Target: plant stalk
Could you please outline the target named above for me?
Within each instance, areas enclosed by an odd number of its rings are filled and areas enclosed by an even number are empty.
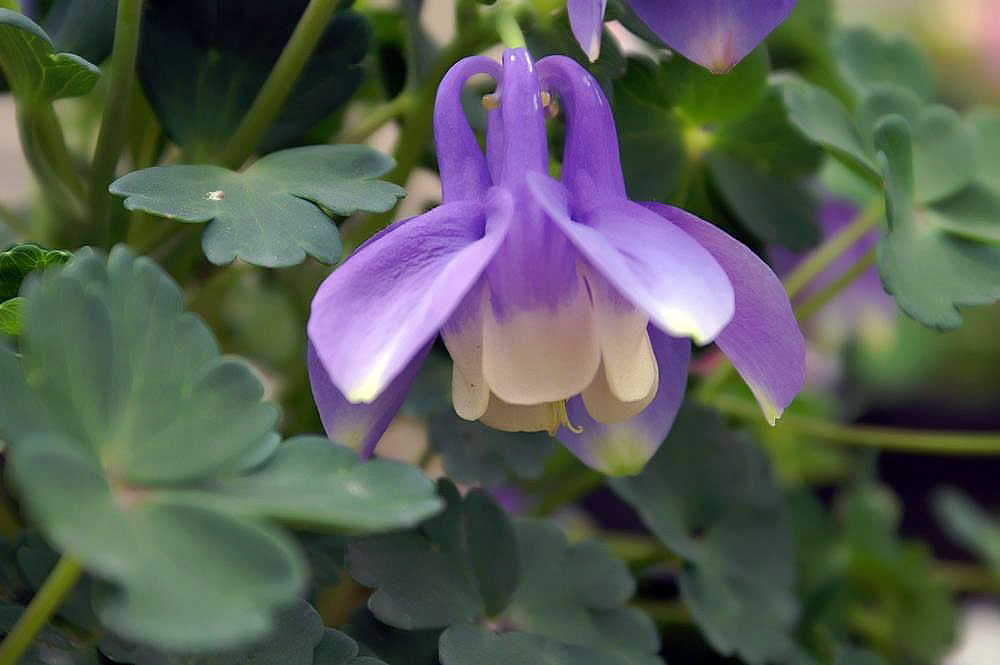
[[[862,237],[876,226],[884,215],[884,202],[880,199],[868,207],[846,227],[826,241],[803,260],[783,281],[790,298],[794,298],[814,279],[831,265]]]
[[[0,645],[0,665],[15,665],[59,607],[65,597],[73,588],[83,572],[80,562],[70,555],[63,555],[33,599]]]
[[[483,29],[478,22],[478,6],[465,0],[457,2],[457,24],[463,26],[455,40],[440,53],[427,75],[420,85],[403,119],[401,135],[395,151],[396,167],[385,176],[386,180],[404,186],[426,147],[433,140],[433,113],[438,85],[454,63],[476,51],[480,46],[484,46]],[[342,230],[345,257],[375,233],[391,223],[398,204],[384,213],[359,218],[356,224]]]
[[[263,86],[224,150],[219,163],[236,170],[253,153],[275,120],[327,27],[339,4],[339,0],[310,0],[308,5]]]
[[[38,182],[45,194],[47,200],[57,212],[78,220],[83,218],[85,211],[83,188],[78,176],[67,183],[65,176],[66,169],[65,165],[57,167],[45,146],[51,143],[51,139],[42,139],[43,130],[39,127],[38,115],[29,115],[18,109],[17,117],[20,142],[27,161]],[[68,164],[70,159],[67,151],[65,158]]]
[[[112,229],[111,215],[113,199],[107,189],[114,177],[119,158],[126,142],[129,109],[134,81],[144,0],[120,0],[117,10],[114,43],[111,58],[109,84],[100,129],[89,180],[89,202],[90,224],[104,234],[103,243],[109,246],[119,239],[125,229]]]
[[[83,181],[66,144],[62,128],[51,104],[46,104],[33,111],[31,115],[40,146],[46,158],[59,178],[80,200],[84,200],[86,191]]]
[[[851,248],[863,236],[877,225],[884,215],[884,202],[880,199],[869,206],[846,227],[830,238],[808,256],[783,280],[789,297],[793,299],[814,279]],[[807,301],[796,311],[800,321],[812,316],[862,274],[870,264],[861,270],[860,266],[869,259],[865,257]],[[711,402],[712,398],[729,379],[734,369],[729,360],[723,357],[716,368],[700,383],[696,394],[702,402]]]
[[[339,141],[343,143],[361,143],[367,139],[385,124],[408,112],[413,104],[413,96],[408,92],[402,92],[392,100],[374,108],[368,113],[363,121],[340,136]]]
[[[814,417],[786,413],[775,426],[835,443],[861,447],[921,454],[972,455],[1000,455],[1000,432],[976,432],[910,429],[837,423]],[[760,409],[754,400],[732,395],[719,395],[712,399],[709,404],[723,413],[745,420],[755,421],[761,418]]]
[[[834,300],[863,275],[876,263],[877,253],[874,248],[857,260],[846,272],[825,286],[795,308],[797,317],[800,322],[806,321]]]

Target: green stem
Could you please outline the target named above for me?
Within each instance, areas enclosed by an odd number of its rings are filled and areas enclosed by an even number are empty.
[[[876,263],[877,251],[873,248],[853,264],[848,270],[796,307],[796,313],[798,320],[802,322],[810,318],[832,301],[864,274]]]
[[[404,91],[392,100],[372,109],[361,123],[342,134],[338,141],[342,143],[360,143],[364,141],[385,124],[408,112],[413,103],[413,95]]]
[[[603,485],[606,480],[605,476],[588,470],[576,469],[571,477],[561,481],[553,491],[544,497],[535,511],[536,516],[549,516],[559,508],[567,504],[578,500],[588,495]]]
[[[959,592],[1000,594],[1000,574],[992,570],[969,564],[954,562],[939,562],[935,567],[936,574],[954,591]]]
[[[164,139],[162,128],[158,121],[153,117],[151,117],[137,147],[135,158],[135,169],[142,169],[150,167],[154,165],[158,162]]]
[[[74,219],[82,219],[85,213],[83,198],[60,175],[62,168],[57,169],[47,154],[37,120],[37,116],[26,114],[19,109],[17,115],[20,140],[25,157],[46,197],[46,201],[59,213]]]
[[[14,665],[24,653],[58,608],[66,595],[70,592],[83,572],[80,562],[69,555],[64,555],[59,561],[17,622],[0,645],[0,665]]]
[[[786,413],[775,426],[835,443],[855,446],[924,454],[971,455],[1000,455],[1000,432],[977,432],[907,429],[875,426],[843,424],[803,415]],[[709,405],[724,413],[744,420],[755,421],[762,417],[757,403],[747,398],[730,395],[718,395],[710,401]]]
[[[181,231],[176,222],[158,219],[154,221],[143,220],[150,226],[140,236],[138,232],[130,233],[129,243],[138,255],[148,255],[169,239]],[[141,228],[134,225],[133,228]]]
[[[884,215],[884,203],[881,199],[871,204],[847,226],[816,249],[785,278],[784,283],[790,299],[794,299],[808,284],[852,247],[866,233],[876,226]],[[869,259],[865,257],[862,261],[854,264],[841,276],[803,304],[797,313],[802,320],[812,315],[836,296],[871,265],[861,269],[860,264]],[[722,388],[732,375],[734,368],[727,358],[721,358],[718,365],[700,384],[697,390],[697,397],[704,402],[710,402],[713,396]]]
[[[463,26],[455,40],[441,52],[418,89],[411,105],[403,120],[401,135],[395,151],[396,166],[384,179],[404,186],[426,147],[433,139],[433,109],[438,86],[446,73],[456,61],[471,54],[484,44],[483,35],[478,19],[478,8],[476,4],[461,0],[457,6],[457,25]],[[342,230],[344,249],[343,255],[347,256],[372,235],[390,223],[395,215],[396,206],[386,212],[357,219],[355,224],[347,226]]]
[[[512,8],[504,5],[498,9],[497,24],[497,30],[500,38],[505,47],[509,49],[524,48],[526,47],[525,37]]]
[[[640,570],[655,565],[679,571],[683,564],[682,558],[669,550],[655,538],[647,534],[633,532],[615,531],[606,531],[597,534],[597,539],[606,544],[617,559],[623,560],[632,570]]]
[[[239,125],[222,154],[220,162],[227,167],[236,169],[253,153],[273,123],[328,25],[339,4],[339,0],[310,0],[308,5],[280,56],[256,98]]]
[[[66,144],[62,128],[51,104],[46,104],[35,110],[32,115],[38,135],[39,142],[43,151],[59,178],[81,201],[85,199],[85,189],[83,181]]]
[[[29,223],[19,215],[7,206],[0,202],[0,220],[12,231],[19,236],[25,237],[29,235],[30,227]]]
[[[638,601],[630,604],[639,609],[650,617],[658,627],[662,628],[674,625],[689,625],[694,622],[690,612],[686,606],[679,600],[670,601]]]
[[[877,225],[884,215],[884,202],[880,199],[863,211],[857,218],[804,259],[784,280],[789,297],[794,298],[814,279],[831,265],[863,236]]]
[[[107,189],[114,177],[117,164],[126,141],[128,126],[128,116],[134,80],[142,16],[143,0],[120,0],[117,9],[114,43],[111,58],[108,89],[98,138],[89,180],[89,203],[90,223],[102,236],[103,243],[109,246],[122,238],[125,228],[112,228],[111,215],[113,200]]]
[[[5,492],[0,491],[0,534],[9,542],[14,542],[17,538],[22,530],[22,526],[11,503],[11,501]]]

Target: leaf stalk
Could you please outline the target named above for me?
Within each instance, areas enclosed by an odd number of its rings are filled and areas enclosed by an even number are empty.
[[[0,645],[0,665],[15,665],[59,607],[66,596],[73,588],[83,572],[81,564],[77,559],[69,555],[63,555],[19,619]]]

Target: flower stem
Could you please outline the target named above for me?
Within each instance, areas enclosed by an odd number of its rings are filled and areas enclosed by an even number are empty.
[[[827,420],[796,414],[786,413],[775,426],[781,428],[822,439],[830,442],[854,446],[923,454],[972,455],[1000,455],[1000,432],[974,432],[939,430],[925,430],[835,423]],[[732,395],[719,395],[711,400],[710,405],[723,413],[745,420],[755,421],[762,417],[757,403],[749,399]]]
[[[396,167],[385,176],[386,180],[404,186],[427,146],[433,138],[433,112],[438,85],[454,63],[476,51],[479,47],[486,46],[483,29],[479,22],[478,3],[467,0],[459,0],[456,7],[456,23],[461,27],[455,40],[440,53],[419,87],[403,119],[401,135],[395,151]],[[347,256],[372,235],[390,223],[395,213],[396,206],[384,213],[358,218],[355,224],[342,228],[343,255]]]
[[[533,514],[540,517],[549,516],[563,506],[578,500],[588,495],[602,486],[606,480],[605,476],[589,470],[577,469],[570,477],[560,480],[553,491],[545,496]]]
[[[499,12],[497,18],[497,30],[500,38],[505,47],[509,49],[523,48],[526,47],[525,37],[512,8],[505,5],[499,8]]]
[[[66,595],[70,592],[83,572],[80,562],[69,555],[63,555],[22,615],[0,645],[0,665],[14,665],[24,653],[61,604]]]
[[[795,298],[808,284],[852,247],[862,236],[876,226],[884,214],[884,202],[880,199],[870,205],[847,226],[816,249],[783,280],[790,300]],[[813,315],[832,300],[864,272],[871,264],[861,268],[862,263],[869,260],[867,256],[851,266],[846,272],[804,303],[797,310],[798,319],[803,320]],[[697,390],[697,397],[704,402],[710,402],[712,397],[729,379],[733,371],[733,365],[724,356],[715,368],[700,384]]]
[[[364,120],[355,127],[343,133],[339,138],[339,142],[346,143],[360,143],[364,141],[385,124],[408,112],[413,104],[413,96],[408,92],[403,92],[390,101],[376,107],[369,112]]]
[[[223,152],[220,162],[230,168],[238,168],[255,150],[276,118],[328,25],[339,4],[339,0],[311,0],[260,91]]]
[[[72,164],[67,151],[64,155],[53,155],[50,149],[59,143],[50,136],[47,140],[42,136],[50,131],[42,128],[48,124],[39,120],[45,115],[39,115],[37,111],[30,114],[18,109],[17,115],[19,135],[23,152],[30,167],[46,196],[47,201],[57,213],[79,221],[84,216],[83,187],[78,175],[74,174],[72,179],[67,180],[67,164]],[[61,136],[57,121],[55,126]],[[53,112],[50,106],[48,112]],[[65,150],[65,143],[61,143]]]
[[[642,600],[631,603],[632,606],[637,608],[649,616],[658,627],[662,628],[679,625],[689,625],[694,623],[691,613],[685,604],[679,600],[658,601],[648,600]]]
[[[877,225],[884,215],[884,202],[880,199],[868,207],[846,227],[830,238],[808,256],[783,280],[790,298],[794,298],[814,279],[831,265],[863,236]]]
[[[80,200],[84,199],[85,189],[82,179],[66,144],[62,128],[51,104],[47,104],[40,107],[32,112],[32,120],[37,132],[39,143],[47,159],[60,179]]]
[[[109,84],[98,138],[89,179],[89,223],[103,235],[104,244],[109,246],[120,239],[124,229],[113,229],[111,215],[113,200],[107,189],[114,177],[117,164],[126,140],[129,110],[134,80],[144,0],[120,0],[117,10],[114,43],[111,58]]]
[[[937,576],[945,582],[953,591],[970,593],[983,593],[1000,594],[1000,574],[992,570],[965,563],[955,562],[939,562],[936,567]]]
[[[798,320],[802,322],[810,318],[832,301],[876,264],[877,253],[874,248],[859,259],[846,271],[836,279],[825,286],[795,308]]]
[[[9,229],[19,236],[23,237],[28,235],[30,228],[30,224],[12,209],[0,202],[0,222],[4,223]]]

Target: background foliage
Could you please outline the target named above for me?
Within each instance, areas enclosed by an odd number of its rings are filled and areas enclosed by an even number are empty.
[[[985,307],[1000,298],[1000,112],[960,83],[968,73],[910,36],[840,23],[831,0],[800,0],[790,19],[730,73],[717,76],[665,51],[623,2],[611,1],[601,57],[591,64],[572,38],[563,1],[448,2],[458,29],[442,44],[425,30],[423,1],[59,0],[16,3],[0,1],[0,70],[17,109],[17,132],[38,189],[29,206],[0,210],[0,426],[4,469],[0,514],[0,663],[46,663],[388,665],[743,663],[750,665],[933,665],[954,647],[965,600],[1000,595],[999,465],[997,308]],[[739,237],[782,271],[810,344],[810,386],[775,428],[765,425],[749,393],[711,349],[696,356],[688,401],[668,439],[641,475],[611,481],[583,467],[547,436],[506,434],[460,420],[450,408],[450,364],[442,347],[434,349],[405,408],[371,462],[322,436],[305,371],[305,326],[311,294],[338,261],[394,218],[433,202],[438,192],[419,185],[435,168],[430,118],[437,82],[457,59],[523,38],[535,57],[563,52],[589,68],[613,103],[630,197],[681,205]],[[482,133],[484,88],[466,91],[469,122]],[[831,201],[850,211],[837,229],[827,223]],[[558,145],[565,127],[557,114],[549,134]]]

